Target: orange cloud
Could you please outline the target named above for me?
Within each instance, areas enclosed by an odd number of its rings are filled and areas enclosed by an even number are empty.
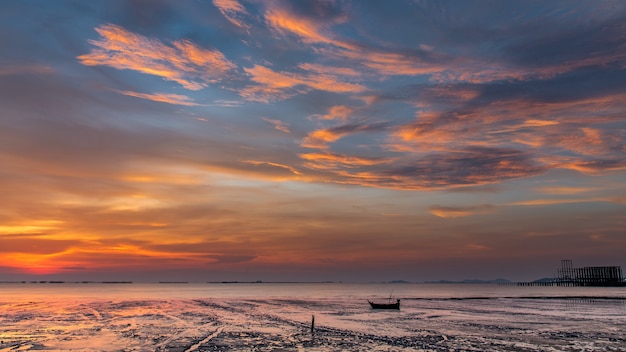
[[[610,141],[600,130],[588,127],[582,127],[576,131],[572,131],[573,133],[565,135],[565,134],[560,136],[556,144],[560,147],[566,150],[573,151],[581,155],[600,155],[608,153],[610,150]]]
[[[367,158],[352,156],[329,153],[307,153],[298,155],[306,161],[305,166],[312,169],[317,169],[328,170],[335,169],[339,167],[346,167],[350,168],[354,167],[369,166],[381,164],[390,162],[392,160],[380,158]]]
[[[243,19],[247,14],[244,6],[236,0],[213,0],[213,3],[227,20],[237,26],[245,29],[249,29],[250,25],[246,24]]]
[[[543,120],[531,119],[528,120],[524,121],[522,126],[525,127],[535,127],[548,126],[560,124],[556,121]]]
[[[485,214],[493,211],[496,208],[492,205],[487,204],[483,205],[462,207],[452,207],[440,206],[436,205],[429,208],[430,213],[436,216],[443,218],[453,218],[464,217],[477,214]]]
[[[329,108],[327,115],[314,115],[314,117],[323,120],[338,120],[345,121],[349,118],[353,111],[353,109],[347,106],[343,105],[335,106]]]
[[[4,76],[22,74],[51,74],[56,72],[53,67],[47,65],[37,64],[24,64],[22,65],[4,65],[0,69],[0,76]]]
[[[573,162],[564,163],[554,166],[556,167],[568,169],[575,170],[581,173],[593,175],[600,175],[610,171],[626,170],[626,163],[622,162],[614,161],[605,162],[599,161],[571,161]]]
[[[396,127],[390,135],[386,148],[397,152],[419,154],[427,154],[433,151],[453,152],[469,146],[494,147],[511,147],[530,152],[536,162],[546,168],[567,168],[590,174],[597,174],[610,170],[621,170],[624,166],[617,151],[623,148],[623,136],[620,130],[603,128],[614,121],[618,110],[623,110],[623,94],[568,101],[559,100],[543,102],[536,99],[523,98],[501,99],[497,92],[491,93],[500,99],[485,105],[475,102],[485,98],[476,96],[471,88],[462,94],[455,94],[456,86],[443,86],[435,89],[429,89],[419,95],[421,109],[413,122]],[[535,153],[541,148],[549,148],[554,157],[547,157],[542,153]],[[591,121],[583,116],[594,116]],[[599,160],[590,162],[591,157]],[[461,84],[461,91],[465,90]]]
[[[350,123],[344,124],[330,128],[316,130],[309,133],[301,142],[301,146],[311,148],[316,148],[323,149],[327,148],[327,144],[335,141],[345,136],[363,132],[379,132],[387,129],[387,122],[371,123],[366,123],[363,121],[356,121]]]
[[[571,198],[549,199],[536,199],[524,201],[515,202],[503,204],[509,206],[533,206],[554,205],[563,204],[582,203],[599,202],[616,203],[620,204],[624,203],[624,197],[591,197],[589,198]]]
[[[57,229],[64,223],[60,220],[32,220],[26,223],[6,223],[0,226],[0,235],[11,234],[28,234],[35,233],[35,234]]]
[[[85,65],[92,66],[103,65],[121,69],[127,69],[161,77],[166,80],[173,81],[190,90],[199,90],[206,87],[210,84],[226,78],[237,66],[226,59],[222,53],[216,50],[209,50],[201,48],[188,41],[183,40],[174,42],[170,46],[156,39],[152,39],[133,33],[115,25],[108,24],[95,28],[102,39],[89,41],[95,48],[88,54],[78,56],[79,61]]]
[[[406,75],[410,76],[432,74],[443,71],[447,68],[442,65],[434,63],[421,61],[415,57],[411,57],[396,53],[389,53],[371,52],[365,53],[361,51],[344,51],[339,54],[351,59],[361,60],[363,65],[375,70],[379,73],[385,75]]]
[[[575,194],[586,193],[600,190],[600,188],[576,187],[561,187],[555,186],[557,187],[542,187],[535,189],[539,192],[544,194],[565,195],[571,195]]]
[[[480,84],[497,81],[510,80],[517,80],[521,81],[549,79],[559,75],[578,70],[585,67],[602,66],[618,62],[623,62],[626,56],[622,51],[617,50],[612,53],[608,53],[604,51],[586,53],[585,57],[573,60],[540,66],[514,66],[503,63],[490,61],[487,67],[481,58],[467,57],[459,58],[445,69],[432,75],[430,81],[443,83],[448,82],[463,82]]]
[[[465,128],[461,124],[449,125],[444,128],[434,128],[427,123],[419,124],[410,124],[397,127],[394,132],[390,135],[390,142],[387,146],[390,150],[415,153],[429,153],[435,151],[448,151],[455,150],[456,146],[459,141],[457,130]],[[420,117],[420,121],[429,119]]]
[[[271,124],[274,128],[276,130],[286,133],[290,133],[290,130],[288,126],[285,122],[279,120],[271,119],[263,117],[262,119],[267,122]]]
[[[303,93],[311,89],[315,89],[337,93],[356,93],[364,91],[366,87],[356,84],[342,82],[338,77],[331,75],[312,75],[300,74],[289,72],[276,72],[268,68],[258,65],[243,69],[257,85],[246,88],[240,91],[240,95],[250,100],[266,102],[285,99],[299,93]]]
[[[278,163],[261,161],[247,160],[241,161],[252,165],[266,165],[283,169],[287,170],[293,174],[297,175],[301,175],[302,173],[296,169],[290,166]]]
[[[265,14],[265,19],[269,27],[281,35],[291,34],[301,39],[304,43],[315,44],[327,44],[331,47],[317,50],[323,55],[337,58],[353,60],[384,75],[419,75],[440,72],[446,69],[445,65],[428,62],[413,57],[391,52],[381,52],[363,48],[348,42],[336,39],[327,33],[325,24],[291,13],[285,9],[274,7]],[[431,55],[436,55],[432,46],[422,45],[421,49]],[[349,69],[343,69],[342,75],[349,75],[358,76],[357,70]],[[316,69],[313,65],[309,65],[307,69]],[[305,70],[308,66],[302,66]]]

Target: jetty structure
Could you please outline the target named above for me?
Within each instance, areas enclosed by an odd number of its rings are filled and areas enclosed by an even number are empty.
[[[561,261],[561,266],[558,270],[556,278],[547,281],[523,282],[518,283],[519,286],[562,286],[579,287],[583,286],[600,287],[617,287],[626,286],[621,266],[576,267],[573,266],[572,260],[567,259]]]

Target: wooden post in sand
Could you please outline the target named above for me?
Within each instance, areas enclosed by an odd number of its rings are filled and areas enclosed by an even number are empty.
[[[314,315],[312,315],[311,328],[311,335],[313,338],[314,334],[314,329],[315,319]]]

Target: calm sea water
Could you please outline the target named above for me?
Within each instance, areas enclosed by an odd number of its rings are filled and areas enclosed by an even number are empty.
[[[408,300],[431,299],[519,298],[538,299],[542,298],[605,299],[626,300],[626,287],[617,288],[611,287],[521,287],[513,285],[473,284],[393,284],[371,283],[354,284],[350,283],[190,283],[181,284],[149,283],[116,284],[92,283],[1,283],[0,288],[0,301],[34,301],[124,299],[196,299],[215,298],[230,299],[245,298],[249,299],[256,298],[342,299],[386,298],[390,296]]]

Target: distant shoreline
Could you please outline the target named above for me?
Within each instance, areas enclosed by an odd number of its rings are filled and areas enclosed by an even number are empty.
[[[412,282],[403,280],[381,281],[357,282],[329,281],[263,281],[259,280],[255,281],[239,281],[235,280],[209,281],[204,282],[186,281],[141,281],[137,282],[133,281],[98,281],[84,280],[76,281],[54,280],[8,280],[0,281],[0,284],[344,284],[342,283],[351,284],[489,284],[516,283],[512,281],[501,279],[495,280],[472,280],[454,281],[444,280],[434,281]]]

